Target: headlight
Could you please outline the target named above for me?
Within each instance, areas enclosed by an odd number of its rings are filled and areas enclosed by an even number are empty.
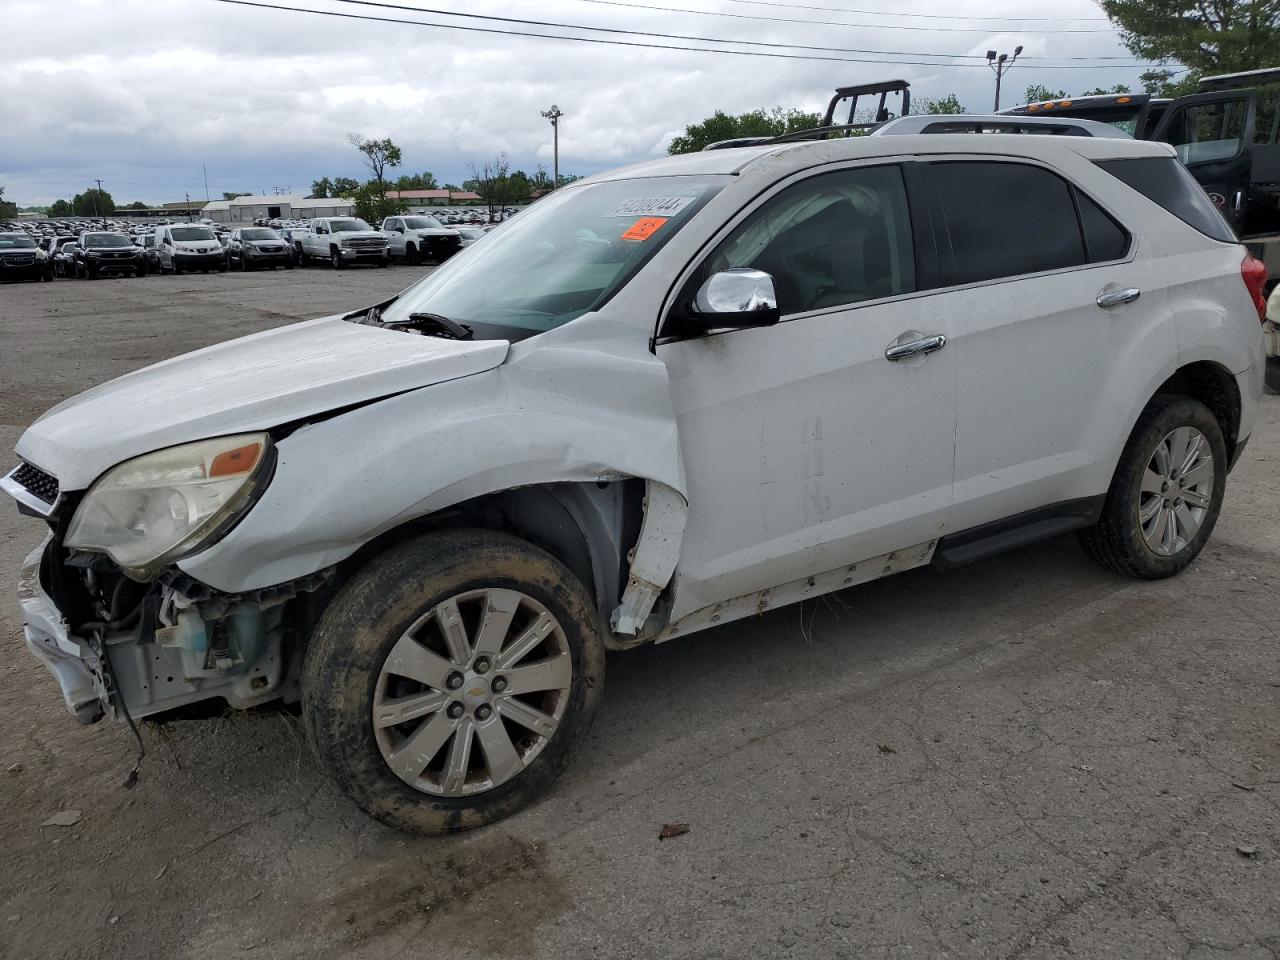
[[[173,561],[201,549],[237,522],[253,503],[269,475],[273,459],[269,436],[258,433],[232,436],[181,445],[131,459],[108,470],[93,485],[74,514],[64,542],[67,547],[104,552],[137,580],[147,580]]]

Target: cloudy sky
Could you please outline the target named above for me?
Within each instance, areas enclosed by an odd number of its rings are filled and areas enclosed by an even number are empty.
[[[670,137],[719,108],[733,113],[777,104],[819,110],[835,86],[899,76],[910,81],[915,97],[956,93],[970,111],[990,110],[994,78],[981,57],[989,47],[1008,52],[1021,43],[1025,55],[1006,77],[1007,106],[1032,82],[1078,93],[1095,86],[1135,82],[1141,71],[1091,0],[1063,0],[1051,7],[1034,0],[408,0],[260,0],[261,4],[430,23],[424,26],[267,9],[208,0],[0,0],[6,56],[0,110],[0,186],[19,204],[44,203],[79,192],[99,176],[117,203],[205,197],[204,164],[212,198],[226,191],[306,190],[320,175],[362,176],[360,157],[344,140],[347,133],[391,137],[403,147],[406,171],[432,170],[442,182],[464,180],[468,163],[505,151],[515,167],[551,166],[550,126],[539,114],[555,102],[562,110],[561,171],[582,174],[664,153]],[[824,58],[796,59],[653,49],[477,32],[477,28]],[[451,16],[439,11],[645,32],[647,37]],[[751,41],[769,46],[715,43],[710,40]]]

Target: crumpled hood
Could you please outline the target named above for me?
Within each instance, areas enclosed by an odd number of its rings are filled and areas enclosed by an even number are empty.
[[[179,443],[276,426],[311,415],[482,372],[504,363],[509,347],[508,340],[456,341],[395,331],[329,317],[282,327],[223,343],[152,365],[84,392],[50,409],[22,435],[15,449],[19,456],[55,476],[64,490],[84,489],[107,468],[130,458]]]

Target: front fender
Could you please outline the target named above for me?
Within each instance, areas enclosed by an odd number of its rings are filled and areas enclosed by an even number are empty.
[[[260,588],[304,576],[340,561],[380,534],[423,516],[482,495],[534,484],[638,478],[659,482],[688,497],[665,364],[649,351],[645,332],[589,314],[568,325],[514,345],[505,364],[491,370],[396,396],[299,429],[278,443],[276,472],[263,496],[242,522],[215,545],[178,563],[181,570],[219,590],[234,592]]]

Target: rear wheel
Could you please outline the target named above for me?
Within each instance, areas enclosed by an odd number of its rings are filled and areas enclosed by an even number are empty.
[[[1098,525],[1080,534],[1083,547],[1101,565],[1130,576],[1153,579],[1171,576],[1186,567],[1199,553],[1215,526],[1224,496],[1228,459],[1221,427],[1212,412],[1201,402],[1181,396],[1159,395],[1144,410],[1121,457]]]
[[[584,740],[603,692],[604,650],[590,596],[569,570],[544,551],[510,535],[478,530],[436,532],[401,545],[369,563],[334,597],[314,633],[304,663],[303,712],[310,742],[333,779],[368,813],[399,828],[434,834],[472,828],[506,817],[548,790]]]

